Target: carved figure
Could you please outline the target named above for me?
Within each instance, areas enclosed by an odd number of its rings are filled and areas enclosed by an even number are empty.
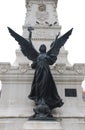
[[[36,110],[33,111],[37,111],[33,117],[36,117],[39,115],[44,115],[41,117],[45,117],[46,110],[44,111],[41,106],[48,106],[49,109],[48,112],[54,108],[59,107],[61,107],[63,104],[62,100],[59,95],[57,91],[57,89],[51,73],[49,65],[53,65],[57,59],[57,57],[59,53],[60,48],[63,46],[71,34],[73,29],[70,30],[62,36],[60,38],[58,34],[56,38],[53,42],[50,47],[50,49],[47,53],[46,51],[46,47],[43,43],[40,47],[39,50],[40,52],[37,51],[34,47],[31,40],[30,33],[29,36],[29,41],[28,41],[24,38],[15,32],[10,28],[8,26],[8,29],[11,35],[13,36],[20,46],[22,52],[27,58],[33,62],[31,66],[34,70],[35,68],[34,78],[32,83],[31,90],[29,97],[30,99],[34,100],[35,104],[38,106]],[[39,114],[39,113],[41,110],[43,114]],[[30,29],[29,32],[31,32]],[[37,112],[38,114],[37,116]],[[48,113],[47,115],[49,115]],[[45,105],[42,105],[43,104]]]

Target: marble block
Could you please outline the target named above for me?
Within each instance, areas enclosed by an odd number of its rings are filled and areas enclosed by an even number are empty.
[[[22,130],[64,130],[62,127],[60,122],[54,121],[28,121],[24,123],[23,128]]]

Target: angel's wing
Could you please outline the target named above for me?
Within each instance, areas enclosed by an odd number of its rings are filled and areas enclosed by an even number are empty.
[[[55,41],[53,42],[51,47],[49,51],[47,53],[48,56],[51,56],[49,57],[53,59],[53,63],[51,64],[54,64],[57,58],[57,56],[59,53],[60,48],[63,46],[71,34],[73,29],[74,28],[71,29],[66,33],[62,36],[60,38],[56,37]]]
[[[35,49],[31,41],[28,41],[24,38],[18,34],[10,28],[8,26],[8,29],[11,35],[13,36],[20,46],[22,53],[26,56],[27,56],[28,59],[34,61],[35,61],[37,57],[39,54]]]

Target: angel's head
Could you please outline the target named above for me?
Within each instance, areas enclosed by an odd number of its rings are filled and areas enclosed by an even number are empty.
[[[39,49],[40,52],[42,53],[46,53],[46,46],[43,44],[42,44]]]

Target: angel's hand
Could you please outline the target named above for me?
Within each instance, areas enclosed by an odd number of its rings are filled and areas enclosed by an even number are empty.
[[[36,69],[37,63],[38,62],[33,62],[31,65],[32,70],[33,69]]]

